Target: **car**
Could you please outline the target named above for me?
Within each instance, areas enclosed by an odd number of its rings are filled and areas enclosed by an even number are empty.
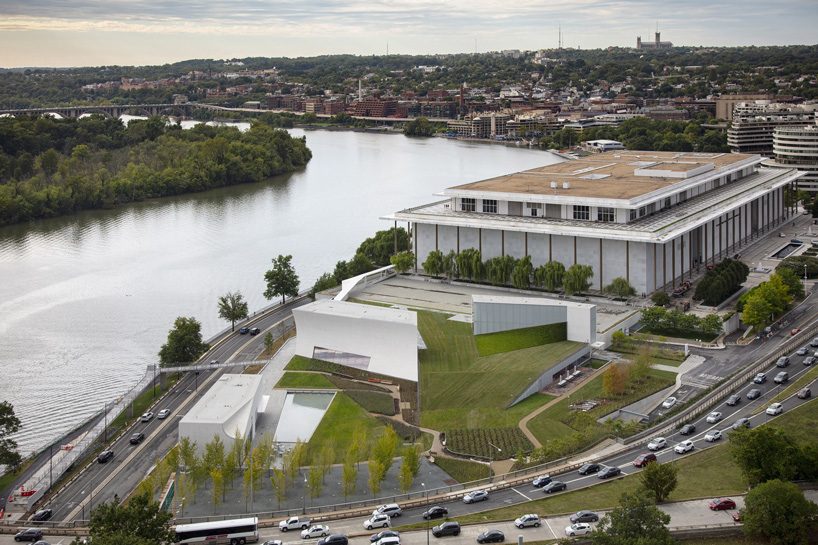
[[[317,545],[348,545],[348,539],[346,535],[342,534],[331,534],[317,541]]]
[[[796,355],[800,356],[804,356],[808,354],[809,350],[806,346],[800,348],[796,351]]]
[[[694,449],[694,445],[693,441],[689,440],[679,442],[674,448],[674,451],[679,454],[683,454],[690,451]]]
[[[753,389],[749,390],[746,395],[746,396],[749,400],[753,400],[761,396],[762,392],[758,389]]]
[[[249,327],[241,327],[239,330],[239,334],[241,335],[245,335],[249,333],[250,329]]]
[[[567,489],[567,484],[561,481],[553,480],[550,483],[543,487],[543,492],[546,494],[550,494],[556,492],[563,491]]]
[[[696,430],[696,426],[693,424],[685,424],[681,429],[679,433],[684,436],[694,434]]]
[[[14,539],[16,541],[30,541],[35,542],[42,539],[43,535],[42,529],[34,528],[30,528],[19,531],[15,534]]]
[[[712,430],[712,431],[706,434],[704,438],[706,442],[714,442],[720,440],[722,437],[722,432],[719,430]]]
[[[400,545],[400,536],[388,536],[380,539],[374,545]]]
[[[401,516],[402,512],[401,507],[396,503],[382,505],[375,509],[372,513],[372,515],[383,514],[389,515],[392,519],[393,518]]]
[[[796,328],[798,327],[791,329],[790,334],[791,336],[795,336],[796,335],[801,331],[800,328]]]
[[[497,529],[493,529],[479,534],[476,539],[478,543],[501,543],[505,541],[505,537],[503,532]]]
[[[740,396],[736,394],[732,394],[728,399],[727,398],[726,405],[730,406],[734,406],[738,404],[741,400]]]
[[[313,525],[308,528],[303,530],[302,530],[300,534],[302,539],[308,539],[318,537],[324,537],[329,535],[330,531],[329,526],[325,525]]]
[[[282,540],[278,540],[274,539],[272,540],[268,540],[262,543],[262,545],[283,545],[283,541]]]
[[[171,411],[170,409],[161,409],[157,414],[157,419],[159,420],[163,420],[166,418],[170,415]]]
[[[736,505],[735,501],[729,498],[720,498],[709,501],[708,507],[712,510],[728,510],[735,509]]]
[[[577,523],[569,525],[565,528],[565,532],[567,536],[573,537],[574,536],[585,535],[591,532],[593,527],[588,523]]]
[[[38,540],[32,545],[51,545],[50,543],[43,540]]]
[[[713,411],[707,416],[706,421],[706,422],[711,424],[719,422],[723,418],[723,414],[721,412],[717,411]]]
[[[802,364],[805,366],[810,366],[815,363],[816,359],[814,356],[808,356],[803,359]]]
[[[672,408],[677,402],[677,398],[672,396],[668,398],[662,403],[662,408],[668,409]]]
[[[602,479],[606,479],[620,475],[622,472],[620,468],[615,466],[607,466],[602,468],[598,474],[597,473],[597,478]]]
[[[390,519],[389,515],[383,514],[377,514],[372,516],[363,523],[364,528],[368,530],[372,530],[374,528],[386,528],[391,526]]]
[[[810,342],[810,346],[814,348],[817,347],[818,347],[818,337],[816,337]]]
[[[667,441],[663,436],[654,438],[648,443],[647,448],[652,451],[661,450],[667,446]]]
[[[600,464],[594,463],[585,463],[579,468],[578,473],[581,475],[589,475],[598,472],[601,468]]]
[[[525,514],[518,518],[514,522],[515,526],[520,529],[528,527],[539,527],[541,524],[539,516],[536,514]]]
[[[384,538],[391,537],[399,537],[400,533],[394,530],[384,530],[376,534],[373,534],[370,538],[370,543],[375,543]]]
[[[783,371],[776,374],[776,375],[773,380],[775,384],[783,384],[787,382],[788,382],[789,377],[788,372]]]
[[[800,399],[807,399],[811,398],[811,389],[808,387],[806,387],[802,389],[797,393],[797,397]]]
[[[143,414],[142,414],[140,418],[140,422],[146,423],[150,421],[154,417],[154,413],[152,412],[147,412]]]
[[[751,428],[751,422],[749,418],[743,417],[737,420],[733,423],[731,427],[733,430],[737,430],[743,427],[747,428]]]
[[[111,450],[104,450],[98,455],[97,459],[98,463],[106,463],[113,458],[114,454],[115,453]]]
[[[456,536],[460,534],[461,529],[459,523],[455,521],[449,521],[441,524],[432,528],[432,533],[435,537],[452,536]]]
[[[766,382],[767,378],[765,373],[757,373],[753,379],[753,382],[757,384],[762,384]]]
[[[252,336],[258,335],[261,332],[259,328],[255,327],[249,330],[249,334]]]
[[[217,359],[214,359],[210,361],[211,366],[212,365],[217,365],[221,362]]]
[[[634,467],[640,468],[644,467],[648,464],[657,461],[656,455],[652,453],[643,453],[638,456],[634,459],[632,463]]]
[[[478,502],[488,500],[488,492],[481,490],[477,490],[466,494],[463,498],[463,503],[469,504]]]
[[[734,511],[731,515],[732,519],[736,522],[741,522],[742,520],[742,512],[740,511]]]
[[[448,510],[444,507],[438,506],[434,506],[425,511],[422,515],[423,519],[427,520],[444,517],[448,515]]]
[[[40,522],[50,520],[54,512],[49,508],[44,508],[46,509],[41,509],[35,512],[30,520]]]
[[[765,414],[774,416],[782,413],[783,411],[783,405],[780,403],[773,403],[765,410]]]
[[[142,442],[145,438],[145,434],[142,432],[137,432],[132,434],[129,440],[130,444],[135,445],[136,445]]]
[[[784,368],[785,367],[789,366],[790,362],[790,358],[785,356],[784,357],[780,357],[776,362],[776,367]]]
[[[570,523],[585,522],[599,522],[599,515],[593,511],[587,510],[582,510],[573,514],[569,517]]]
[[[552,478],[548,475],[542,475],[537,477],[532,481],[532,485],[537,488],[543,487],[552,481]]]

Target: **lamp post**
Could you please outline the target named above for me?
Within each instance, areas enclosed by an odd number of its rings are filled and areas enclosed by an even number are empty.
[[[494,457],[494,451],[491,451],[490,461],[489,466],[489,483],[493,482],[492,481],[492,465]],[[498,451],[496,452],[502,453],[502,449],[493,444],[489,441],[488,444],[492,447]]]
[[[807,265],[805,262],[804,267],[804,289],[805,295],[806,297],[807,291],[807,286],[806,288],[807,278]]]
[[[430,540],[429,533],[429,518],[425,516],[426,522],[426,541],[427,545],[429,545]],[[428,490],[424,482],[422,482],[421,485],[423,488],[425,495],[425,505],[428,511]]]
[[[307,484],[308,482],[306,474],[302,474],[303,478],[304,488],[302,494],[303,505],[302,510],[302,514],[306,514],[306,502]]]

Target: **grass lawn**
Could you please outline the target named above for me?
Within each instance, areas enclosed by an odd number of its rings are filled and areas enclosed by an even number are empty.
[[[709,342],[715,339],[718,335],[703,333],[704,332],[675,329],[650,329],[643,327],[637,331],[643,334],[650,334],[656,336],[669,337],[693,340],[699,340]]]
[[[367,432],[367,444],[371,445],[383,433],[384,425],[376,418],[370,414],[343,392],[338,392],[313,435],[308,444],[309,452],[308,459],[312,459],[314,454],[319,453],[325,444],[331,444],[335,452],[335,463],[342,463],[353,437],[353,432],[359,428],[364,428]]]
[[[365,390],[346,390],[346,394],[369,412],[391,416],[396,414],[394,400],[391,394]]]
[[[474,336],[478,352],[481,357],[518,350],[565,340],[567,335],[567,323],[531,327]]]
[[[454,479],[461,483],[465,483],[488,478],[489,476],[489,468],[487,464],[482,464],[465,460],[440,457],[435,457],[435,464],[437,465],[447,473]]]
[[[469,407],[456,407],[434,410],[424,410],[421,415],[421,424],[425,427],[441,431],[457,428],[499,428],[516,426],[523,417],[553,399],[553,396],[545,394],[536,394],[509,408],[504,409],[493,406]]]
[[[317,373],[295,372],[285,372],[275,387],[284,389],[289,388],[325,388],[334,389],[335,385],[331,382],[327,376]]]
[[[592,358],[588,366],[593,369],[599,369],[609,361],[601,359],[596,358]]]

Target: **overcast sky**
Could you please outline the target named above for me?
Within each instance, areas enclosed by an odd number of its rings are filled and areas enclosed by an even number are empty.
[[[675,0],[535,0],[237,0],[0,0],[0,66],[80,66],[110,64],[157,64],[193,58],[228,58],[252,56],[309,56],[334,53],[377,54],[392,53],[447,53],[511,49],[532,50],[558,46],[558,25],[562,25],[564,46],[601,49],[610,45],[633,46],[637,35],[651,40],[657,21],[663,38],[678,45],[705,45],[709,46],[815,44],[818,21],[818,0]]]

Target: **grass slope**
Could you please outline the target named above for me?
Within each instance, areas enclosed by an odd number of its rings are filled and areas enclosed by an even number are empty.
[[[474,336],[478,352],[481,357],[489,356],[494,354],[503,353],[566,340],[567,334],[567,323],[531,327]]]
[[[489,477],[489,469],[488,465],[470,461],[450,458],[436,457],[434,462],[453,478],[460,483],[466,483]]]
[[[315,373],[285,372],[274,388],[323,388],[334,389],[335,385],[324,375]]]
[[[371,445],[383,432],[385,426],[377,419],[368,413],[359,405],[344,393],[338,392],[313,435],[308,444],[309,452],[309,459],[314,459],[326,443],[333,446],[335,453],[335,463],[342,463],[353,437],[353,433],[357,428],[362,427],[367,431],[367,444]]]

